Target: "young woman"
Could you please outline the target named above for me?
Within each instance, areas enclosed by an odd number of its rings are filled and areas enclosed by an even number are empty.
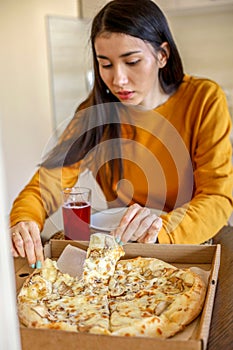
[[[75,186],[81,172],[86,168],[91,169],[106,198],[109,206],[129,207],[118,228],[112,232],[118,241],[125,243],[130,240],[147,243],[200,244],[213,237],[226,222],[232,211],[232,183],[231,145],[229,139],[231,125],[225,95],[218,85],[210,80],[189,76],[184,74],[180,57],[167,23],[166,19],[156,4],[149,0],[116,0],[108,3],[96,16],[93,21],[91,34],[94,74],[94,86],[89,96],[78,108],[73,118],[61,137],[57,145],[43,162],[34,176],[15,201],[11,213],[12,250],[14,256],[26,256],[30,264],[37,265],[43,260],[43,255],[40,234],[46,218],[58,209],[61,204],[61,188]],[[150,208],[159,209],[163,212],[160,219]]]

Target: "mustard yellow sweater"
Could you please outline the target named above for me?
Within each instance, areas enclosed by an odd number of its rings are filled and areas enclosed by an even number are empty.
[[[129,119],[122,117],[122,154],[124,169],[124,180],[115,183],[110,187],[107,173],[103,171],[101,160],[94,162],[92,170],[94,175],[98,173],[97,180],[105,195],[109,206],[125,206],[136,202],[144,206],[163,210],[168,213],[162,215],[163,227],[159,234],[159,243],[198,244],[203,242],[214,236],[226,222],[232,212],[232,196],[233,184],[232,161],[232,149],[229,137],[231,125],[230,117],[227,106],[225,95],[219,86],[210,80],[197,78],[186,75],[178,91],[163,104],[150,113],[145,111],[134,111]],[[72,166],[49,170],[41,167],[36,173],[14,202],[10,216],[11,227],[20,221],[32,220],[37,222],[42,230],[46,218],[58,209],[61,204],[61,188],[74,186],[81,170],[79,163]],[[103,153],[110,147],[115,147],[113,141],[103,143]],[[132,134],[129,124],[136,126],[136,133]]]

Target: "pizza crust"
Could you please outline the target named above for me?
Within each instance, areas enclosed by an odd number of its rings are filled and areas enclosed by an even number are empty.
[[[204,283],[199,276],[189,271],[188,274],[192,274],[194,278],[194,282],[190,290],[181,295],[177,297],[174,301],[164,313],[164,315],[168,320],[184,326],[188,324],[198,316],[202,309],[204,303],[206,292],[206,288]]]
[[[131,336],[144,337],[154,337],[162,339],[165,339],[173,336],[180,331],[184,329],[184,327],[177,324],[173,322],[169,322],[165,317],[154,317],[156,316],[145,319],[147,320],[134,321],[131,326],[122,327],[112,333],[112,335],[123,336],[128,336],[133,337]]]
[[[33,311],[33,306],[35,306],[35,304],[26,303],[19,300],[18,303],[18,315],[21,322],[24,326],[29,327],[36,327],[36,328],[41,325],[43,325],[43,320],[41,316],[37,313]]]

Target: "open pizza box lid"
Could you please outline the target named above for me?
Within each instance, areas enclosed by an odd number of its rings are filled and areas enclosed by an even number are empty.
[[[125,254],[124,258],[131,258],[139,256],[146,257],[154,257],[165,261],[178,267],[194,267],[203,271],[207,276],[207,292],[203,309],[201,314],[193,325],[188,326],[191,330],[188,337],[181,334],[166,340],[160,340],[155,338],[143,337],[125,337],[101,335],[54,330],[27,328],[20,325],[20,330],[22,346],[22,350],[39,350],[43,349],[50,350],[62,350],[66,349],[73,350],[113,350],[117,349],[126,350],[132,349],[137,350],[205,350],[207,346],[212,313],[220,263],[221,245],[151,245],[130,243],[124,246]],[[88,246],[88,242],[83,242],[59,240],[51,239],[44,247],[45,256],[57,260],[68,245],[86,250]],[[18,257],[15,261],[16,283],[17,292],[19,291],[25,279],[32,271],[25,260]]]

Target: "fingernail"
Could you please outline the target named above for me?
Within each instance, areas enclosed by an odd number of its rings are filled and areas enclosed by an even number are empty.
[[[35,264],[31,264],[30,267],[34,269],[36,265]]]
[[[36,268],[41,268],[42,266],[41,261],[37,261],[36,264]]]
[[[121,241],[121,238],[119,237],[115,237],[115,240],[119,245]]]
[[[123,246],[124,245],[126,244],[124,242],[120,240],[119,245]]]

